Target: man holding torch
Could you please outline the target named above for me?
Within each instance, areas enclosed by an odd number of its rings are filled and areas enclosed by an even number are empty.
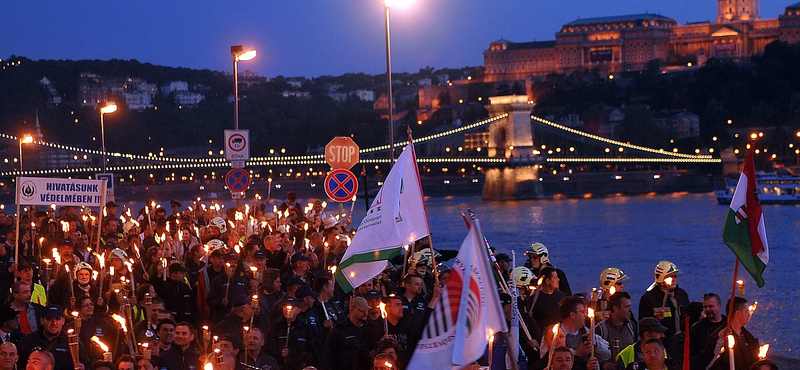
[[[759,342],[744,326],[749,322],[750,316],[746,299],[741,297],[733,297],[733,312],[729,312],[731,305],[730,299],[726,304],[726,313],[728,313],[730,326],[717,329],[709,338],[702,356],[702,366],[709,369],[726,369],[747,370],[754,363],[758,360]],[[729,349],[726,339],[731,333],[734,340],[733,347],[733,366],[731,366],[728,353]],[[726,353],[720,355],[724,346]]]
[[[202,320],[194,291],[189,286],[185,280],[186,273],[188,269],[180,263],[173,263],[168,268],[169,275],[167,280],[157,279],[152,279],[156,294],[164,300],[165,309],[172,312],[176,321],[193,323],[198,328]]]
[[[684,321],[687,306],[689,302],[689,297],[686,291],[677,286],[677,276],[679,272],[677,266],[668,261],[661,261],[656,266],[654,272],[655,280],[647,292],[642,295],[639,304],[639,319],[647,317],[654,317],[658,319],[662,325],[668,328],[665,334],[664,342],[665,348],[671,348],[670,343],[671,338],[678,332],[681,331],[681,325]]]
[[[65,321],[61,307],[56,305],[48,305],[41,320],[41,326],[39,330],[23,337],[18,346],[20,357],[19,366],[23,369],[26,365],[29,357],[36,347],[49,348],[55,359],[54,370],[85,370],[90,363],[85,347],[78,341],[76,333],[74,339],[77,343],[78,350],[75,354],[70,349],[70,344],[73,339],[68,334],[64,329],[64,323]]]

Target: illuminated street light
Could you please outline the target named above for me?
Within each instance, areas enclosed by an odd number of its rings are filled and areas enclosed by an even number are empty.
[[[19,143],[19,154],[20,172],[24,171],[23,170],[23,157],[22,144],[26,144],[34,142],[33,141],[33,137],[29,135],[25,135],[25,136],[20,138]]]
[[[234,129],[239,130],[238,97],[238,62],[243,61],[250,60],[256,57],[256,49],[243,50],[242,45],[231,46],[231,54],[233,58],[233,66],[234,88]]]
[[[106,152],[104,130],[104,114],[112,113],[117,110],[117,105],[113,102],[106,102],[105,106],[100,108],[101,133],[102,153],[102,172],[106,174]]]

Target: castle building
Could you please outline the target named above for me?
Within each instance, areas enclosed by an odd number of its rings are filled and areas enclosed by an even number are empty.
[[[555,41],[517,43],[502,39],[491,43],[488,50],[484,51],[485,82],[514,81],[526,81],[541,78],[550,73],[567,73],[587,69],[609,74],[617,72],[643,70],[651,60],[660,60],[673,65],[704,62],[710,58],[745,58],[762,53],[766,45],[777,40],[793,43],[800,42],[800,3],[786,7],[784,13],[776,19],[760,19],[758,0],[718,0],[718,15],[716,21],[680,24],[672,18],[654,14],[639,14],[620,16],[580,19],[564,24],[555,36]]]

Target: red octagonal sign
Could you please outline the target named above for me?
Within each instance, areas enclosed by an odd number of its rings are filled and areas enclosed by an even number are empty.
[[[327,163],[334,169],[351,169],[359,160],[359,146],[349,137],[335,137],[325,146],[325,158]]]

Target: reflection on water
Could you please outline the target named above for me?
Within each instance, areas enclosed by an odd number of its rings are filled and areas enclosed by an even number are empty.
[[[505,202],[485,202],[476,197],[429,198],[427,204],[435,248],[457,249],[465,236],[466,229],[460,213],[470,207],[480,219],[488,241],[502,252],[516,251],[518,264],[523,264],[524,252],[532,242],[540,241],[550,249],[551,261],[566,272],[574,292],[587,292],[599,285],[599,275],[603,268],[611,266],[620,268],[630,276],[624,287],[634,297],[635,313],[639,298],[653,281],[653,269],[660,260],[668,260],[676,264],[681,272],[677,283],[690,294],[690,299],[700,301],[704,293],[716,292],[726,301],[730,294],[735,257],[720,239],[728,207],[718,205],[712,194],[690,194],[682,193],[652,197],[621,197],[582,199]],[[800,206],[763,206],[770,248],[771,259],[764,276],[767,285],[759,290],[745,270],[740,268],[740,278],[745,281],[747,300],[759,302],[759,307],[748,327],[762,342],[769,342],[774,353],[791,354],[800,347],[796,330],[800,316],[796,307],[800,294],[796,285],[800,276],[800,253],[796,250],[800,242]]]

